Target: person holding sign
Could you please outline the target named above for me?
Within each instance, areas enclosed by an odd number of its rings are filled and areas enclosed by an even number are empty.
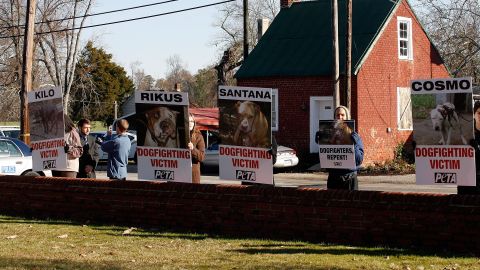
[[[191,151],[192,163],[192,183],[199,184],[200,182],[200,174],[201,176],[200,168],[200,164],[205,158],[205,143],[202,135],[196,127],[194,115],[190,113],[189,118],[190,142],[188,143],[188,147]]]
[[[475,150],[475,155],[476,177],[476,186],[463,186],[457,185],[457,194],[461,195],[472,194],[480,194],[480,101],[476,101],[474,105],[473,111],[474,117],[474,139],[470,140],[470,144]]]
[[[90,120],[86,119],[81,119],[77,124],[79,132],[81,143],[83,147],[83,153],[79,160],[79,171],[76,178],[96,178],[95,169],[98,163],[99,159],[99,145],[95,142],[96,138],[90,134],[91,124]]]
[[[82,147],[79,135],[72,120],[65,114],[64,117],[64,125],[65,133],[64,137],[65,141],[65,145],[64,149],[67,156],[67,168],[59,168],[55,170],[52,170],[52,176],[57,177],[63,177],[76,178],[79,168],[79,158],[83,153],[83,147]]]
[[[101,147],[103,151],[108,153],[107,175],[110,179],[119,180],[126,180],[127,174],[128,157],[131,146],[131,142],[126,133],[129,126],[128,121],[124,119],[120,119],[116,125],[116,136],[112,136],[112,131],[110,128],[107,133],[106,141],[102,142]]]
[[[356,167],[355,169],[328,169],[329,174],[327,181],[327,189],[339,189],[354,190],[358,190],[357,170],[363,161],[364,149],[363,143],[358,133],[351,131],[351,140],[354,146],[355,161]],[[346,120],[350,120],[350,113],[348,109],[344,106],[340,106],[335,109],[334,114],[334,118],[339,122]]]

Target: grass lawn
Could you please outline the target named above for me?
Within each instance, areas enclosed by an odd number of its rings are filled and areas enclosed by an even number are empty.
[[[419,270],[424,269],[480,269],[480,259],[473,257],[461,257],[421,253],[417,251],[397,249],[356,247],[318,244],[294,241],[278,241],[258,239],[234,239],[202,234],[187,234],[135,229],[130,233],[123,235],[127,227],[76,224],[71,222],[31,220],[4,216],[0,216],[0,269],[403,269]]]

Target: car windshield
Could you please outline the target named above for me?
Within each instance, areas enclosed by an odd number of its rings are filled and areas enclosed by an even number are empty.
[[[20,130],[4,130],[3,132],[6,137],[15,138],[17,138],[18,139],[20,135]]]

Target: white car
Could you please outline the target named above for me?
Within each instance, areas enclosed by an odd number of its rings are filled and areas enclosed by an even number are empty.
[[[36,176],[51,176],[51,171],[47,171],[43,172],[42,171],[36,172],[32,171],[32,157],[30,147],[24,143],[24,142],[14,138],[4,137],[0,137],[0,174],[7,175],[13,175]]]
[[[219,154],[218,133],[210,131],[203,131],[202,133],[204,136],[205,143],[207,146],[205,152],[205,158],[201,165],[211,167],[219,167]],[[276,163],[272,166],[275,168],[284,168],[296,166],[299,162],[299,159],[294,149],[284,146],[278,145],[277,150],[277,158]]]
[[[127,136],[128,136],[131,142],[131,147],[129,153],[129,160],[134,160],[136,163],[136,152],[137,140],[137,136],[135,133],[131,132],[127,132]],[[91,132],[90,135],[94,136],[103,140],[104,140],[105,136],[106,136],[106,132]],[[108,153],[104,153],[99,147],[99,156],[100,161],[104,161],[108,160]],[[113,131],[112,135],[115,136],[116,131]]]

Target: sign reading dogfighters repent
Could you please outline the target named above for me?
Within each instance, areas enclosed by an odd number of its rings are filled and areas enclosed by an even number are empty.
[[[443,79],[411,80],[411,99],[415,147],[416,179],[417,184],[435,185],[444,184],[467,186],[476,186],[475,171],[475,150],[468,144],[473,137],[472,87],[471,78],[447,78]]]
[[[28,92],[27,95],[29,106],[29,119],[32,153],[33,171],[40,171],[45,170],[66,168],[67,164],[67,155],[64,150],[65,142],[64,136],[65,134],[64,127],[62,91],[60,87],[52,87],[48,88],[43,88]]]
[[[319,153],[320,167],[323,168],[346,169],[355,169],[356,167],[354,148],[352,137],[352,133],[355,129],[355,124],[354,120],[339,121],[333,120],[319,120],[319,128],[317,142],[319,145]]]
[[[271,125],[271,113],[272,89],[267,88],[219,86],[218,92],[219,122],[219,135],[220,139],[219,154],[219,171],[221,179],[230,180],[237,180],[246,182],[268,184],[273,184],[273,169],[272,158],[270,150],[272,144]]]
[[[137,147],[138,179],[170,181],[192,183],[192,167],[190,150],[186,146],[190,142],[188,124],[188,93],[176,92],[154,91],[135,91],[136,115],[131,124],[137,131]]]

